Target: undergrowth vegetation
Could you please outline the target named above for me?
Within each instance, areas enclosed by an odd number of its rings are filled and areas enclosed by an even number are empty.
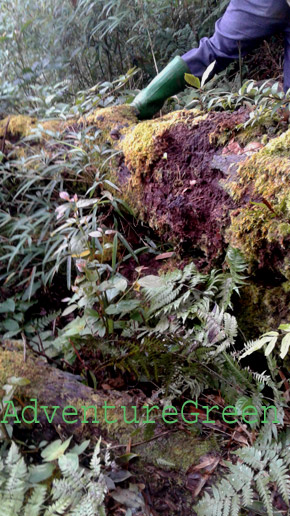
[[[96,446],[90,461],[90,469],[81,467],[79,463],[79,455],[84,452],[88,445],[88,441],[81,447],[76,446],[66,453],[71,439],[63,442],[59,440],[52,442],[42,450],[42,463],[38,465],[27,465],[14,442],[8,450],[3,444],[0,453],[0,472],[1,490],[0,494],[1,510],[5,516],[16,516],[20,515],[47,516],[70,514],[77,516],[84,516],[84,514],[92,514],[100,516],[105,516],[104,498],[107,490],[104,478],[101,472],[100,440]],[[43,483],[54,476],[55,476],[49,488]],[[106,454],[106,462],[108,463],[110,455]]]
[[[68,113],[65,129],[49,128],[40,123],[9,152],[3,155],[1,170],[3,185],[1,197],[1,278],[3,283],[0,326],[4,340],[21,339],[29,349],[60,364],[63,360],[72,367],[84,350],[98,346],[99,368],[81,365],[81,373],[97,386],[99,370],[108,369],[139,380],[140,385],[152,382],[155,386],[155,399],[172,403],[181,397],[200,398],[210,390],[216,391],[240,415],[249,405],[257,408],[247,421],[257,435],[252,448],[237,450],[238,462],[224,464],[229,472],[213,490],[214,506],[208,493],[195,508],[198,515],[209,514],[207,506],[219,507],[220,514],[238,514],[242,508],[265,507],[268,515],[274,514],[270,493],[274,484],[287,505],[288,489],[287,456],[276,424],[262,425],[263,406],[277,406],[276,416],[282,429],[286,405],[283,390],[283,382],[279,381],[277,362],[286,357],[288,346],[288,325],[280,328],[286,332],[279,357],[275,346],[279,333],[273,332],[241,349],[242,338],[233,309],[233,299],[247,281],[247,263],[238,250],[229,248],[222,269],[201,273],[191,261],[180,269],[172,265],[168,271],[146,275],[140,262],[143,253],[155,256],[161,251],[142,228],[140,235],[135,228],[133,215],[119,195],[119,189],[110,181],[108,173],[111,161],[115,158],[111,146],[102,137],[102,132],[78,123]],[[261,348],[268,343],[266,354],[268,369],[263,372],[244,366],[240,359]],[[88,94],[81,103],[71,107],[67,112],[89,113],[96,106]],[[40,515],[44,497],[44,487],[36,486],[32,495]],[[56,487],[52,491],[53,507],[69,507]],[[87,484],[87,494],[77,500],[73,514],[87,503],[94,485]],[[78,475],[77,470],[65,469],[65,493],[70,493],[73,480],[69,475]],[[31,506],[29,500],[24,502],[26,486],[22,483],[18,508]],[[122,271],[128,262],[133,264],[135,279],[128,279]],[[22,482],[28,482],[29,473],[22,461]],[[10,505],[9,488],[5,489],[2,499]],[[11,435],[12,430],[8,424],[4,435]],[[268,456],[261,458],[266,444]],[[135,236],[133,245],[130,240],[132,229]]]
[[[286,429],[289,388],[286,376],[290,342],[290,324],[284,324],[246,342],[235,311],[236,303],[248,281],[247,258],[230,246],[215,269],[201,272],[187,253],[169,243],[159,243],[147,226],[136,221],[118,186],[112,182],[110,171],[120,157],[107,132],[86,121],[97,109],[129,103],[136,89],[172,57],[184,52],[210,31],[229,1],[144,1],[139,2],[76,0],[61,3],[12,0],[8,2],[0,1],[0,65],[0,110],[3,115],[18,114],[5,120],[0,139],[0,235],[0,329],[3,345],[20,341],[25,353],[33,353],[57,367],[80,375],[83,382],[95,388],[121,376],[125,383],[143,391],[155,401],[173,403],[181,399],[210,400],[215,414],[227,404],[234,410],[231,416],[241,417],[248,407],[256,408],[247,417],[247,441],[240,441],[231,448],[234,438],[229,438],[217,479],[192,504],[192,511],[199,516],[254,514],[282,516],[289,513],[290,483],[289,433]],[[71,440],[29,445],[16,437],[21,450],[14,443],[13,425],[1,423],[0,478],[0,506],[6,515],[105,515],[105,497],[108,490],[104,474],[105,468],[116,468],[108,453],[100,454],[100,440],[90,460],[90,469],[80,464],[79,457],[88,446],[88,441],[66,452]],[[234,110],[242,106],[253,109],[245,126],[272,123],[279,132],[279,110],[289,107],[289,96],[280,92],[278,83],[259,86],[253,81],[246,81],[237,92],[215,86],[213,81],[172,100],[171,107],[197,107],[202,110]],[[26,381],[12,376],[3,387],[0,411]],[[22,452],[33,448],[36,460],[23,459]],[[142,66],[143,74],[138,73],[136,66]],[[265,425],[265,407],[269,421]],[[129,507],[126,516],[133,514]]]
[[[192,89],[191,92],[186,91],[183,95],[180,96],[179,104],[186,109],[196,108],[208,110],[235,110],[241,107],[249,106],[251,110],[249,118],[244,125],[245,128],[253,126],[258,123],[267,125],[271,125],[275,121],[279,121],[279,113],[290,108],[290,89],[285,95],[279,83],[270,79],[259,84],[252,80],[245,81],[238,91],[231,91],[216,84],[217,79],[213,79],[206,84],[196,89]]]
[[[130,81],[130,89],[140,87],[173,57],[184,53],[191,47],[195,46],[200,38],[211,33],[215,22],[221,15],[229,1],[218,2],[211,0],[205,2],[183,0],[179,2],[164,0],[133,0],[127,1],[121,0],[68,0],[60,4],[56,1],[14,0],[10,2],[3,0],[0,4],[0,92],[1,110],[10,111],[30,111],[41,103],[52,108],[57,103],[62,107],[64,99],[70,100],[77,91],[86,89],[106,80],[111,82],[117,77],[125,74],[130,68],[139,67],[143,70],[136,80]]]

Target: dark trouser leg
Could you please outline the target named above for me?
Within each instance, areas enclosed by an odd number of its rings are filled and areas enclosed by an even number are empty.
[[[214,61],[216,61],[216,66],[214,72],[218,72],[226,68],[231,62],[239,57],[239,41],[240,43],[242,55],[244,55],[256,46],[259,40],[274,33],[286,31],[287,40],[285,62],[289,62],[290,56],[290,35],[289,31],[290,21],[290,9],[285,0],[232,0],[222,18],[217,21],[214,35],[210,38],[202,38],[199,48],[191,50],[182,56],[182,58],[188,66],[192,74],[201,77],[208,66]],[[290,63],[287,68],[286,64],[286,71],[288,75],[287,83],[290,88]]]
[[[284,91],[287,92],[290,87],[290,25],[286,28],[285,35],[285,46],[284,65]]]

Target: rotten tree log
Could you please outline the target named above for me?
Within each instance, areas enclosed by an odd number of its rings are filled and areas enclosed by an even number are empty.
[[[175,425],[166,424],[161,417],[162,409],[147,412],[143,407],[148,405],[148,411],[151,406],[143,393],[132,394],[124,391],[113,391],[95,390],[81,383],[78,377],[54,367],[41,357],[36,357],[30,352],[24,361],[22,343],[17,341],[7,341],[4,347],[0,348],[0,392],[4,393],[3,386],[8,383],[10,377],[26,378],[30,384],[17,388],[17,400],[21,399],[24,407],[31,405],[31,410],[25,410],[24,417],[28,422],[36,419],[34,409],[37,400],[37,422],[23,426],[49,440],[56,431],[63,439],[73,435],[77,443],[89,438],[94,442],[101,436],[104,441],[113,445],[117,456],[122,455],[128,446],[147,463],[154,464],[162,469],[170,464],[182,476],[192,464],[197,463],[201,456],[218,447],[216,437],[204,439],[196,425],[179,424]],[[21,428],[23,421],[22,413],[19,413],[20,424],[14,416],[6,419]],[[155,422],[148,431],[147,417]],[[2,422],[8,410],[8,404],[1,417]],[[9,405],[9,411],[13,416],[13,406]],[[46,411],[41,407],[46,406]]]
[[[253,127],[244,125],[249,117],[249,109],[243,108],[235,112],[218,112],[202,113],[195,110],[173,112],[160,118],[139,123],[134,108],[125,105],[100,109],[78,120],[41,122],[43,138],[40,142],[43,151],[49,153],[49,139],[52,130],[64,134],[73,130],[77,131],[90,126],[93,134],[100,128],[99,142],[108,144],[122,152],[121,157],[111,159],[108,169],[110,179],[120,187],[122,196],[127,202],[137,217],[151,226],[163,240],[173,242],[175,246],[192,257],[200,268],[220,267],[228,244],[241,250],[250,266],[251,270],[264,285],[263,303],[270,289],[272,293],[258,319],[276,310],[279,304],[273,302],[273,296],[280,301],[280,318],[288,312],[290,285],[290,152],[290,131],[286,124],[281,123],[278,137],[263,121]],[[38,121],[27,116],[10,117],[8,127],[6,118],[0,122],[0,135],[5,141],[5,148],[17,154],[24,151],[19,140],[37,127]],[[251,287],[246,296],[254,301],[259,297],[255,287]]]

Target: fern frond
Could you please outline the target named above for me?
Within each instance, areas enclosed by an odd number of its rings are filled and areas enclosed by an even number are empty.
[[[262,470],[265,465],[266,464],[261,461],[263,456],[262,452],[259,448],[255,447],[249,447],[245,448],[241,448],[234,453],[245,463],[250,466],[255,470],[259,471]]]
[[[71,500],[69,495],[65,495],[67,496],[63,496],[55,502],[51,504],[49,508],[45,510],[44,515],[45,516],[63,516],[71,505]]]
[[[237,249],[229,247],[227,251],[225,260],[228,265],[230,270],[231,276],[235,285],[235,286],[244,285],[247,278],[244,274],[248,267],[248,266],[241,252]]]
[[[265,474],[264,472],[260,472],[256,477],[256,484],[258,493],[267,511],[267,515],[270,516],[274,516],[273,511],[273,507],[271,501],[271,494],[269,488],[267,487],[269,483],[270,479],[269,475]]]
[[[32,493],[28,499],[25,505],[25,508],[23,516],[39,516],[41,510],[43,506],[46,496],[47,489],[45,486],[39,485],[34,488],[34,489]]]
[[[266,375],[266,371],[265,371],[261,373],[253,372],[253,377],[257,383],[261,384],[263,386],[267,385],[268,387],[272,383],[271,378],[269,375]]]
[[[61,309],[60,311],[53,312],[46,315],[42,317],[34,319],[30,321],[29,320],[28,326],[30,326],[35,330],[39,331],[40,332],[44,331],[61,313]]]
[[[241,507],[241,502],[240,497],[236,494],[232,497],[231,506],[231,516],[239,516]]]
[[[95,475],[98,476],[100,473],[100,449],[101,439],[100,437],[95,447],[93,455],[91,459],[90,466]]]
[[[238,450],[234,453],[241,459],[235,464],[226,461],[229,471],[226,476],[217,485],[212,487],[212,497],[207,493],[197,505],[196,510],[198,516],[202,516],[216,514],[212,507],[213,505],[222,507],[222,516],[227,515],[239,514],[241,509],[251,510],[256,503],[262,503],[266,511],[268,516],[273,516],[274,512],[271,496],[272,488],[271,484],[275,483],[277,490],[289,507],[290,490],[289,485],[290,481],[289,468],[288,462],[284,459],[289,449],[289,439],[290,431],[288,435],[282,434],[279,441],[272,441],[270,445],[266,448],[257,444],[251,447],[245,447]],[[254,490],[259,497],[261,502],[254,502]],[[206,514],[206,505],[210,510]]]
[[[280,493],[285,502],[289,507],[290,493],[290,488],[289,469],[288,467],[281,458],[276,457],[271,460],[269,469],[271,478],[276,482]]]

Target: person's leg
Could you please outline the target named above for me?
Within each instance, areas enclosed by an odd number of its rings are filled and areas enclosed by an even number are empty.
[[[180,92],[186,88],[185,73],[191,73],[200,78],[206,69],[212,62],[217,61],[213,73],[221,71],[233,60],[239,58],[239,47],[243,56],[256,45],[258,40],[279,31],[287,33],[287,41],[285,61],[285,87],[290,86],[290,36],[288,32],[290,16],[290,8],[285,0],[231,0],[229,5],[224,15],[216,24],[215,32],[212,38],[203,38],[198,49],[194,49],[188,52],[181,57],[177,56],[153,79],[149,85],[136,96],[132,104],[136,109],[140,119],[151,118],[162,106],[167,98]]]
[[[215,60],[216,64],[213,74],[224,69],[234,60],[239,58],[239,45],[243,56],[256,46],[259,40],[276,32],[283,31],[289,26],[290,12],[290,8],[285,0],[232,0],[222,18],[217,21],[214,35],[210,38],[202,38],[199,48],[191,50],[182,56],[192,74],[200,78],[208,66]]]
[[[284,65],[284,88],[285,94],[290,88],[290,22],[289,24],[285,31],[285,46]]]

